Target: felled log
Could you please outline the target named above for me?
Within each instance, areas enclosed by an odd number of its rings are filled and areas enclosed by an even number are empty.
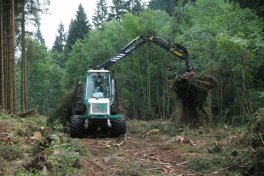
[[[33,109],[23,112],[21,112],[17,114],[15,114],[19,117],[26,117],[31,115],[35,115],[39,112],[38,111],[37,109]]]

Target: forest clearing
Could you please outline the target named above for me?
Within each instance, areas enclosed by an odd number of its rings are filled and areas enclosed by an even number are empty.
[[[127,134],[118,138],[109,138],[102,136],[94,138],[87,137],[82,139],[72,138],[60,128],[54,129],[45,126],[46,118],[38,115],[30,116],[23,118],[14,116],[11,118],[7,115],[1,113],[0,120],[0,174],[3,175],[110,175],[169,175],[178,176],[234,175],[250,175],[257,170],[258,175],[263,173],[263,150],[257,149],[257,151],[251,147],[250,138],[252,134],[247,131],[246,127],[234,127],[226,125],[214,127],[201,127],[198,129],[190,129],[184,126],[161,120],[149,121],[129,121]]]
[[[0,0],[0,176],[22,175],[150,175],[201,176],[199,175],[259,176],[264,175],[264,62],[264,1],[260,0],[104,0],[64,0],[62,9],[60,0]],[[69,26],[64,20],[71,11],[76,13],[69,18]],[[42,20],[49,14],[50,24]],[[88,9],[94,4],[93,15]],[[54,25],[55,20],[59,15],[60,20]],[[54,41],[48,41],[53,35]],[[56,27],[55,33],[50,32]],[[44,37],[43,32],[49,35]]]

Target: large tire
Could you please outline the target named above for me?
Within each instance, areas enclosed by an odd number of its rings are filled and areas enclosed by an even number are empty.
[[[112,137],[118,137],[124,134],[126,134],[126,119],[125,117],[121,115],[121,117],[117,119],[112,119],[111,122],[112,128],[111,126],[110,132]]]
[[[70,136],[74,138],[82,138],[84,134],[84,119],[78,117],[80,116],[76,115],[73,115],[70,120]]]

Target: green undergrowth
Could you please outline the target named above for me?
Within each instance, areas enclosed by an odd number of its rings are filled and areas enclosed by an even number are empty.
[[[21,176],[28,175],[75,175],[80,173],[82,161],[84,158],[88,158],[92,156],[91,152],[88,149],[81,147],[74,143],[74,140],[70,139],[67,134],[57,131],[46,126],[46,117],[38,115],[22,118],[15,116],[10,116],[0,112],[0,176],[9,175],[17,175]],[[34,139],[34,133],[41,133],[40,139]]]

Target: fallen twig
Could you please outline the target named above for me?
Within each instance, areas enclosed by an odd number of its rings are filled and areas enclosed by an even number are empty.
[[[127,134],[123,135],[125,136],[125,139],[119,143],[114,143],[113,146],[115,146],[119,147],[125,143],[126,143],[127,139]]]
[[[96,165],[100,168],[105,171],[107,171],[107,169],[102,165],[92,160],[91,161],[92,163]]]
[[[149,171],[158,170],[163,170],[160,168],[149,168],[145,170]]]
[[[261,132],[259,132],[260,137],[262,144],[263,146],[264,144],[264,143]]]
[[[157,161],[151,161],[147,159],[142,158],[139,160],[144,161],[151,162],[151,163],[163,165],[170,165],[171,167],[171,163],[166,163],[159,160]]]
[[[256,152],[256,150],[251,147],[253,146],[250,146],[250,149],[254,152]]]
[[[2,158],[0,157],[1,160],[5,162],[7,162]]]
[[[193,161],[193,159],[191,160],[189,160],[176,164],[177,166],[182,165],[184,165],[190,162],[191,161]]]
[[[94,167],[92,167],[92,170],[91,168],[93,175],[97,176],[96,175],[96,173],[94,171]]]

